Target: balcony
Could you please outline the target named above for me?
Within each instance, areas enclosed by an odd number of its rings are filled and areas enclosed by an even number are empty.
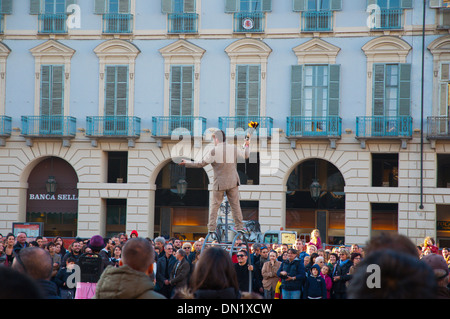
[[[39,22],[39,33],[44,34],[63,34],[67,33],[67,27],[66,23],[67,15],[64,13],[60,13],[56,14],[40,14],[38,18]]]
[[[372,29],[377,30],[395,30],[402,29],[402,23],[403,9],[381,9],[379,14],[375,13],[376,17],[375,24]]]
[[[357,117],[356,126],[356,138],[361,140],[361,147],[365,148],[365,139],[400,139],[402,142],[402,148],[406,148],[406,141],[412,138],[412,116],[364,116],[362,117]]]
[[[265,29],[265,12],[238,12],[234,14],[234,33],[263,33]]]
[[[7,137],[11,136],[12,129],[11,124],[11,117],[2,115],[1,117],[0,115],[0,146],[4,146],[6,144],[5,140]]]
[[[194,13],[169,13],[168,16],[168,20],[169,26],[168,33],[182,33],[180,34],[187,33],[198,33],[198,14]]]
[[[190,116],[158,116],[152,118],[152,134],[157,140],[158,146],[161,147],[162,146],[161,141],[163,139],[172,139],[172,135],[177,141],[181,136],[198,137],[202,137],[206,129],[206,118],[202,117]]]
[[[306,11],[302,13],[302,32],[325,32],[333,30],[333,11]]]
[[[32,138],[59,138],[63,139],[63,146],[69,146],[69,139],[74,138],[76,134],[76,118],[67,116],[58,116],[45,115],[41,116],[21,116],[22,126],[22,134],[26,139],[28,146],[32,146]]]
[[[431,143],[434,149],[436,140],[450,140],[450,117],[446,116],[439,116],[435,117],[427,117],[427,138]]]
[[[286,137],[291,140],[291,147],[295,148],[296,139],[305,139],[309,138],[316,139],[330,139],[332,148],[335,148],[335,141],[341,137],[342,124],[342,120],[339,116],[316,117],[292,116],[287,118]]]
[[[139,138],[141,129],[140,127],[141,119],[133,116],[92,116],[86,118],[86,136],[90,137],[92,142],[92,146],[97,147],[97,138],[111,138],[128,139],[128,143],[129,147],[134,147],[135,143],[135,139]]]
[[[254,134],[256,136],[262,136],[270,138],[272,135],[273,122],[273,118],[269,117],[253,116],[237,116],[233,117],[219,117],[219,129],[223,130],[227,136],[228,134],[227,129],[234,129],[234,135],[244,137],[248,129],[249,129],[248,124],[251,121],[260,123]]]
[[[105,34],[127,34],[132,33],[133,18],[133,14],[111,13],[103,14],[103,25],[102,32]]]

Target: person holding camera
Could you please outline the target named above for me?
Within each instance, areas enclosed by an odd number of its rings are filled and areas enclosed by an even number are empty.
[[[305,277],[305,267],[303,262],[297,258],[297,252],[295,248],[290,248],[287,252],[288,258],[283,261],[279,269],[278,268],[277,276],[281,278],[282,282],[281,286],[283,299],[300,299],[301,291]]]

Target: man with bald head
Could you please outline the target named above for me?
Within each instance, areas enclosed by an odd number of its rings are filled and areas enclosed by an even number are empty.
[[[128,239],[122,250],[122,256],[119,267],[108,266],[102,274],[97,284],[94,299],[165,299],[165,297],[154,291],[154,285],[149,276],[152,272],[152,268],[154,260],[154,249],[148,240],[143,238],[138,238]]]
[[[57,291],[57,287],[54,282],[50,281],[53,269],[53,261],[48,251],[38,247],[27,247],[20,250],[20,251],[15,257],[13,263],[12,268],[27,275],[36,281],[36,282],[40,287],[45,299],[58,299],[60,298]]]

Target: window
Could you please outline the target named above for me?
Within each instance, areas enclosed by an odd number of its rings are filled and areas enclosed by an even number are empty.
[[[260,65],[237,65],[236,68],[237,73],[236,75],[237,79],[236,84],[236,116],[259,116],[260,87]]]
[[[398,230],[398,204],[378,203],[372,203],[371,206],[372,217],[371,220],[372,227],[371,228],[371,237],[375,236],[382,232],[391,232],[396,233]]]
[[[0,33],[1,35],[4,31],[4,25],[5,17],[3,16],[7,15],[12,14],[12,0],[0,0]]]
[[[67,33],[66,14],[66,10],[69,5],[77,3],[77,0],[30,0],[30,14],[38,15],[39,25],[39,33]]]
[[[450,103],[450,62],[442,62],[440,66],[439,89],[439,116],[449,117]]]
[[[368,0],[368,10],[369,14],[373,16],[373,22],[372,29],[403,29],[403,23],[402,18],[404,9],[411,9],[413,4],[413,0]]]
[[[181,115],[189,116],[193,115],[193,102],[194,66],[190,65],[173,65],[171,68],[170,98],[170,115],[180,116]]]
[[[272,0],[226,0],[225,12],[234,14],[234,27],[233,31],[236,32],[250,33],[253,32],[264,32],[265,26],[265,12],[270,12],[272,8]]]
[[[168,15],[168,33],[194,33],[198,32],[198,20],[199,16],[196,10],[196,0],[162,0],[162,12]]]
[[[120,233],[125,232],[126,228],[127,206],[127,199],[105,199],[106,207],[106,229],[105,229],[107,237],[111,237]]]
[[[437,154],[437,187],[442,188],[450,188],[450,155],[448,154]]]
[[[108,160],[108,170],[107,183],[127,183],[127,178],[128,156],[128,152],[107,152]]]
[[[11,52],[9,48],[2,43],[0,43],[0,115],[4,115],[5,113],[6,89],[6,62],[7,58]]]
[[[259,185],[260,167],[260,162],[259,153],[250,153],[249,158],[245,160],[245,163],[237,162],[237,170],[239,175],[240,181],[242,185]]]
[[[333,11],[337,11],[342,9],[342,0],[294,0],[293,5],[294,11],[300,11],[302,14],[302,31],[306,32],[311,31],[333,31]]]
[[[398,153],[394,154],[372,154],[372,186],[377,187],[398,187]]]
[[[132,33],[133,25],[133,14],[131,14],[131,4],[130,0],[95,0],[94,7],[94,13],[102,16],[103,21],[103,25],[102,29],[103,33]]]

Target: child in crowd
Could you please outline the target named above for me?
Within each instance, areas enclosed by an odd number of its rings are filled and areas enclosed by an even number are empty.
[[[320,275],[321,270],[318,264],[314,264],[311,269],[310,275],[306,277],[305,285],[303,292],[303,299],[327,299],[327,291],[325,281]]]
[[[330,299],[331,297],[331,291],[333,283],[332,280],[331,275],[331,271],[332,271],[329,265],[326,264],[322,266],[320,276],[324,279],[327,293],[327,299]]]

